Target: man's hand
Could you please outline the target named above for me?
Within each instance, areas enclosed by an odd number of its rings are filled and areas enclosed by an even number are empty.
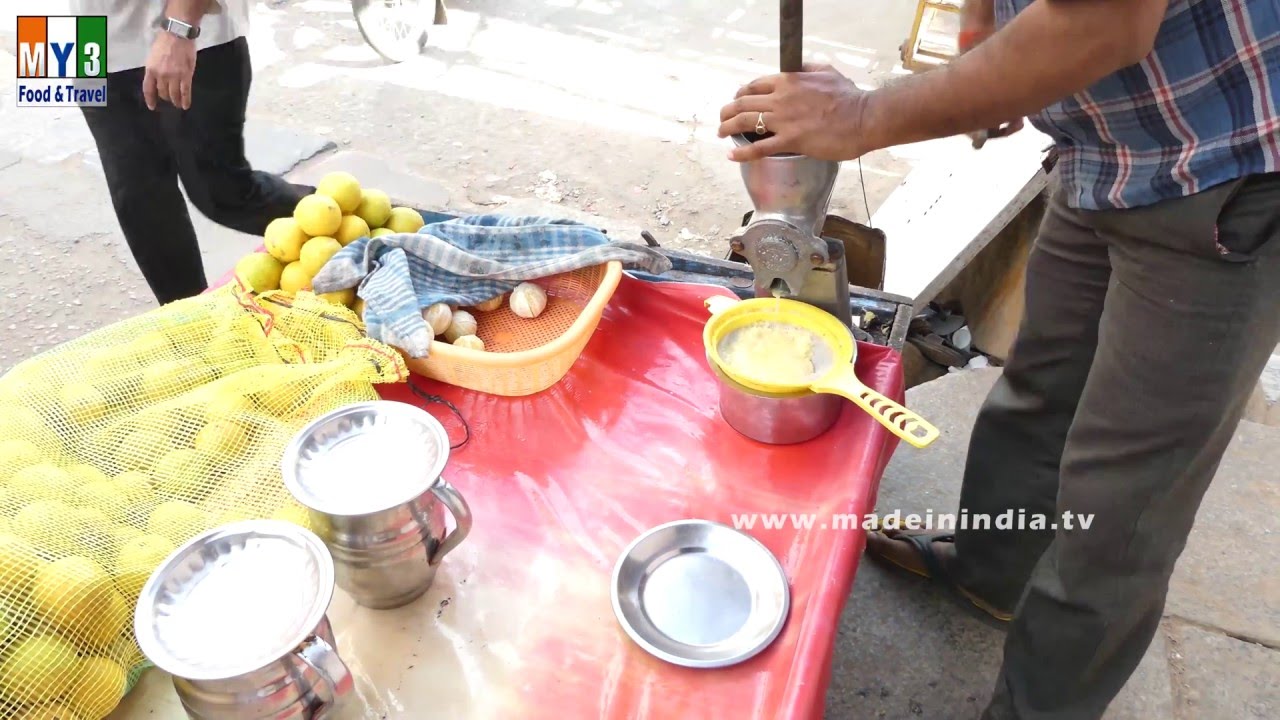
[[[860,141],[864,92],[833,68],[825,65],[805,65],[804,72],[778,74],[760,78],[738,90],[735,100],[722,108],[718,134],[722,138],[737,134],[754,133],[763,114],[764,124],[771,136],[742,147],[734,147],[729,158],[741,163],[780,153],[795,153],[820,159],[839,161],[853,159],[866,152]]]
[[[194,40],[186,39],[165,31],[160,31],[154,40],[146,62],[143,84],[144,99],[149,109],[154,111],[157,107],[157,97],[183,110],[191,107],[192,83],[196,61],[196,48]]]

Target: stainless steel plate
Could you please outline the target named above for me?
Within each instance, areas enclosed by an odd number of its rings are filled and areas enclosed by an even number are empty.
[[[438,480],[448,460],[450,445],[444,426],[425,410],[406,403],[390,401],[372,401],[345,406],[320,417],[299,431],[286,449],[282,461],[282,474],[286,487],[302,505],[329,515],[348,516],[379,512],[413,500],[431,488]]]
[[[225,679],[256,670],[288,654],[311,634],[327,611],[334,589],[334,570],[331,555],[317,536],[291,523],[269,520],[251,520],[221,526],[198,536],[174,551],[144,585],[135,613],[135,631],[141,650],[155,665],[176,676],[194,680]]]
[[[725,525],[702,520],[682,520],[655,527],[638,538],[624,551],[613,573],[612,601],[616,617],[631,638],[652,655],[674,664],[697,668],[723,667],[745,661],[765,649],[781,632],[789,611],[789,585],[781,564],[758,540]]]

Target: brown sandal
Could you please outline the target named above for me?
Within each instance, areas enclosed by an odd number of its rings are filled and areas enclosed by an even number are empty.
[[[981,615],[974,613],[977,617],[989,623],[993,620],[999,623],[998,627],[1002,627],[1012,619],[1013,613],[998,608],[957,584],[945,569],[933,548],[933,542],[955,543],[954,533],[921,534],[910,534],[897,530],[872,530],[871,533],[877,534],[890,541],[905,541],[910,544],[924,564],[925,570],[906,566],[890,557],[873,551],[868,543],[868,555],[929,580],[950,592],[954,599],[963,599],[961,606],[971,611],[976,610],[981,611]]]

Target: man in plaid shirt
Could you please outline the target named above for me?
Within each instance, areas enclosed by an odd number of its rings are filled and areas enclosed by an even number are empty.
[[[1027,270],[1025,317],[1007,365],[979,414],[968,452],[960,505],[968,513],[1093,514],[1092,525],[1028,530],[961,530],[943,535],[888,531],[869,534],[868,551],[950,588],[965,606],[1008,624],[1003,665],[984,719],[1099,719],[1141,660],[1161,621],[1171,573],[1249,395],[1280,337],[1280,4],[1275,0],[967,0],[961,56],[947,66],[864,93],[829,66],[761,78],[744,87],[722,111],[721,137],[752,131],[762,122],[772,136],[731,153],[740,162],[783,151],[842,161],[888,146],[997,127],[996,135],[1016,129],[1023,116],[1055,140],[1059,153],[1056,182]]]

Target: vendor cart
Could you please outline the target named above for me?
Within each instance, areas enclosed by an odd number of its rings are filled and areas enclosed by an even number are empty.
[[[745,439],[717,415],[717,382],[707,366],[701,337],[707,296],[736,294],[722,284],[727,274],[707,274],[709,284],[623,277],[591,341],[565,378],[537,396],[502,398],[420,379],[378,387],[384,398],[422,406],[442,421],[457,447],[444,475],[469,503],[474,522],[468,538],[445,559],[430,591],[412,604],[388,612],[363,608],[339,591],[329,611],[338,652],[356,677],[353,717],[362,720],[461,720],[732,717],[777,720],[822,718],[837,627],[865,544],[862,521],[875,506],[876,485],[898,441],[867,415],[847,408],[835,426],[815,440],[793,446],[769,446]],[[653,526],[693,517],[737,527],[765,545],[786,573],[792,601],[785,625],[767,649],[741,664],[719,669],[689,669],[653,657],[625,635],[610,605],[610,577],[618,557],[631,540]],[[112,720],[185,720],[169,676],[152,668],[112,715]],[[863,343],[856,369],[866,384],[893,398],[903,397],[900,356],[886,346]],[[691,261],[682,272],[700,275],[701,267]]]

